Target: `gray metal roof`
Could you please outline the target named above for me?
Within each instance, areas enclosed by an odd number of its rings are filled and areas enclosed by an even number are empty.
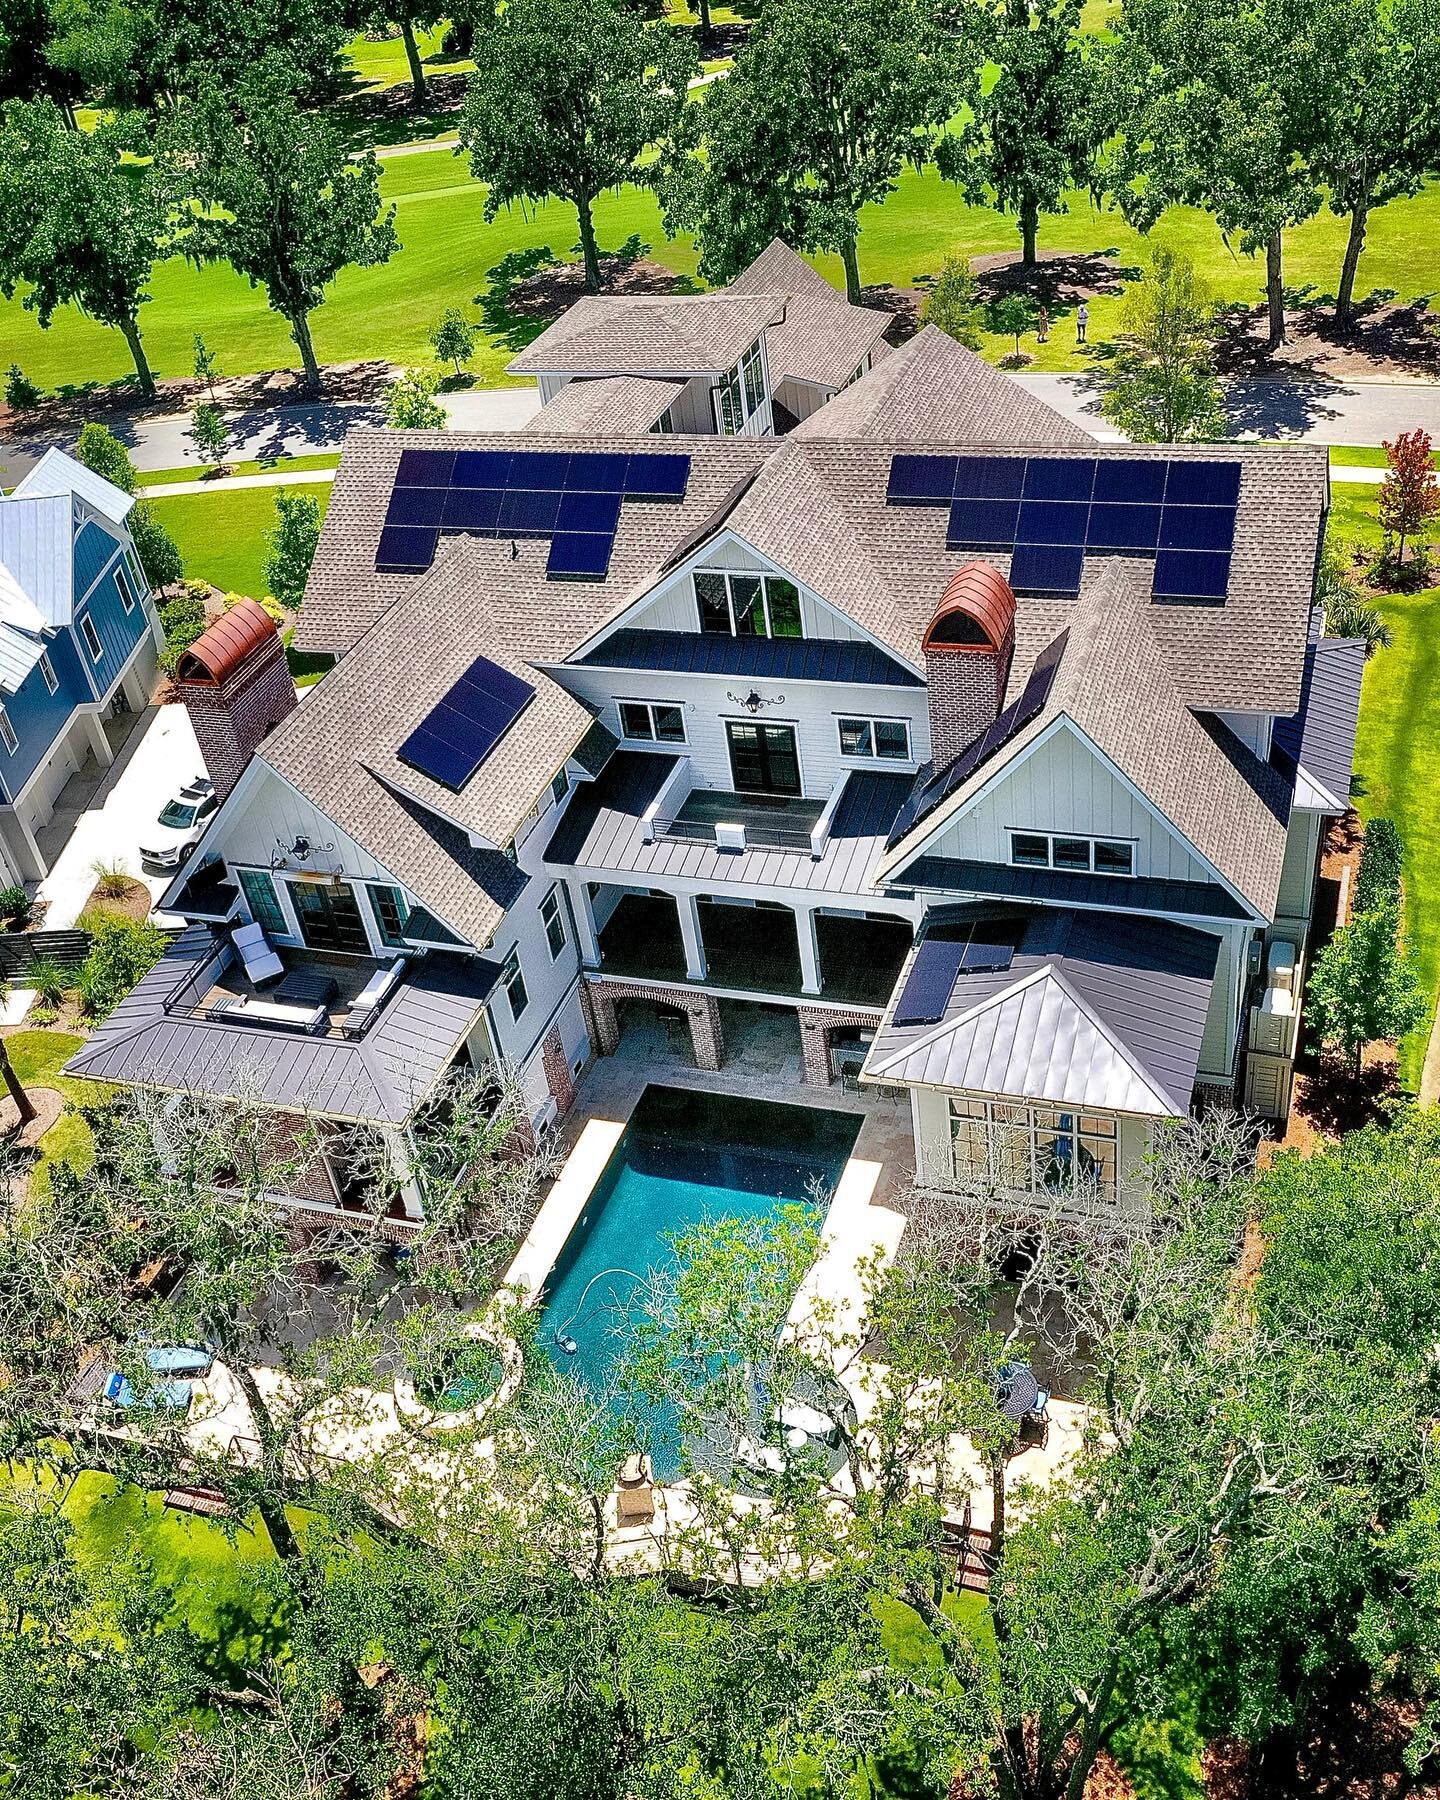
[[[639,883],[660,875],[689,879],[863,895],[875,892],[869,878],[890,823],[909,789],[910,776],[851,771],[824,854],[817,860],[802,852],[754,848],[740,853],[721,851],[712,843],[660,838],[645,843],[640,819],[681,759],[675,755],[621,750],[596,782],[577,788],[546,850],[546,862],[552,866],[633,876]]]
[[[1365,642],[1357,639],[1321,639],[1307,648],[1300,710],[1293,716],[1275,723],[1273,747],[1295,778],[1295,805],[1315,810],[1343,812],[1349,805],[1360,700],[1366,657]]]
[[[1057,904],[1117,909],[1123,901],[1124,910],[1240,921],[1248,915],[1231,894],[1219,885],[1149,877],[1118,878],[1044,869],[1022,868],[968,859],[923,856],[908,864],[899,879],[906,887],[955,894],[969,893]]]
[[[897,1027],[893,1017],[916,953],[912,952],[866,1061],[866,1075],[878,1081],[972,1091],[1063,1105],[1153,1116],[1185,1115],[1192,1095],[1219,949],[1217,936],[1164,922],[1045,908],[1018,912],[985,905],[942,909],[930,915],[925,936],[1000,937],[1006,929],[1019,938],[1011,966],[958,974],[939,1022]]]
[[[476,1019],[499,974],[499,965],[482,959],[434,953],[412,958],[399,988],[362,1039],[346,1040],[190,1016],[165,1010],[173,995],[203,981],[219,942],[207,927],[188,928],[67,1065],[67,1074],[122,1084],[243,1099],[285,1111],[304,1111],[339,1119],[402,1125],[434,1087]]]

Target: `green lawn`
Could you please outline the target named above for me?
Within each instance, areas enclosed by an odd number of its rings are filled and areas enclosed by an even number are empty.
[[[227,475],[242,475],[277,472],[299,472],[338,468],[340,459],[338,451],[226,463]],[[157,471],[139,470],[139,482],[143,488],[193,481],[203,478],[206,472],[202,467],[192,464]]]
[[[1440,588],[1414,594],[1385,596],[1377,602],[1394,639],[1391,647],[1377,652],[1366,668],[1356,751],[1356,806],[1362,817],[1390,816],[1403,838],[1407,936],[1430,999],[1431,1013],[1424,1026],[1401,1044],[1400,1075],[1407,1089],[1417,1089],[1440,984],[1440,821],[1435,804],[1440,790]],[[1378,548],[1381,536],[1376,516],[1376,487],[1335,482],[1329,530],[1339,537]]]
[[[544,245],[569,258],[577,241],[574,209],[557,201],[484,221],[484,191],[450,149],[434,149],[382,163],[382,193],[397,203],[401,249],[386,267],[344,272],[312,319],[321,361],[385,357],[407,363],[430,361],[427,334],[443,311],[456,306],[483,325],[477,305],[502,257]],[[171,259],[157,266],[142,324],[151,364],[161,376],[189,375],[197,325],[229,374],[291,366],[296,355],[288,333],[259,292],[224,265],[197,271]],[[864,209],[859,250],[862,276],[867,283],[906,286],[935,270],[947,256],[1012,250],[1018,242],[1013,221],[993,210],[962,205],[955,190],[931,170],[907,172],[886,204]],[[5,354],[45,387],[114,380],[130,373],[120,336],[64,307],[45,333],[17,300],[0,304],[0,337]],[[1375,213],[1359,275],[1359,292],[1382,287],[1413,298],[1433,286],[1430,246],[1440,237],[1439,184],[1414,198],[1394,201]],[[1227,249],[1211,219],[1191,209],[1172,209],[1155,235],[1189,251],[1222,297],[1259,301],[1264,267]],[[595,217],[602,245],[614,247],[637,232],[658,259],[679,273],[694,273],[695,251],[689,240],[666,241],[653,195],[627,187],[600,200]],[[1146,248],[1139,235],[1077,193],[1068,214],[1042,222],[1041,247],[1069,251],[1113,250],[1126,268],[1140,265]],[[1287,235],[1287,281],[1333,291],[1343,247],[1344,222],[1327,213]],[[1080,367],[1071,319],[1056,315],[1048,345],[1027,344],[1041,370]],[[487,326],[475,373],[493,383],[525,337]],[[1103,295],[1092,304],[1091,338],[1102,341],[1114,325],[1119,298]],[[839,259],[825,256],[817,264],[839,284]],[[1007,342],[991,337],[986,351],[1003,355]]]
[[[1386,463],[1386,454],[1383,448],[1378,446],[1330,446],[1329,459],[1332,466],[1384,467]],[[1434,452],[1431,459],[1433,467],[1440,469],[1440,452]]]
[[[219,489],[212,493],[188,494],[150,501],[155,514],[173,535],[181,552],[187,577],[205,580],[227,592],[235,592],[261,599],[265,592],[266,535],[273,526],[276,494],[282,489],[273,488]],[[324,513],[331,492],[327,484],[310,483],[297,490],[314,496]]]
[[[96,1084],[63,1076],[58,1072],[86,1040],[76,1035],[38,1029],[20,1030],[6,1035],[5,1043],[13,1068],[24,1087],[49,1087],[58,1090],[71,1102],[81,1102],[103,1091]],[[78,1114],[67,1109],[41,1141],[42,1162],[37,1167],[43,1181],[43,1171],[50,1162],[63,1161],[80,1171],[87,1167],[92,1157],[92,1142],[89,1128]]]

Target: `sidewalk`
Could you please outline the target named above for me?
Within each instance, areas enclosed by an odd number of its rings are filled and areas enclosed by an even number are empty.
[[[320,470],[304,470],[291,473],[279,470],[241,475],[165,483],[139,487],[136,491],[137,497],[162,499],[182,495],[252,488],[286,487],[307,483],[333,483],[336,469]]]

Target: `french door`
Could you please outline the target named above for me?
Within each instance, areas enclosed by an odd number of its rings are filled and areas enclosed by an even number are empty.
[[[726,726],[734,785],[737,792],[798,796],[802,789],[794,726],[746,721],[728,721]]]
[[[291,881],[289,885],[291,900],[297,916],[303,941],[308,948],[363,956],[370,953],[369,941],[353,889],[349,884]]]

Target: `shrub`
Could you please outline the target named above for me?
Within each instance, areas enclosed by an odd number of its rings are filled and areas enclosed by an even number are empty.
[[[28,923],[33,907],[33,902],[22,886],[17,885],[0,889],[0,919],[22,928]]]
[[[430,335],[430,342],[438,358],[453,363],[456,379],[462,375],[462,366],[473,358],[475,347],[475,330],[458,309],[449,309]]]
[[[46,1007],[58,1008],[73,985],[72,973],[50,957],[36,957],[23,978],[23,985],[33,988]],[[32,1010],[31,1019],[37,1015]]]
[[[267,538],[268,550],[265,571],[269,591],[282,606],[294,610],[300,606],[321,532],[321,513],[319,504],[314,495],[280,489],[275,498],[275,523]]]
[[[153,924],[112,914],[87,914],[81,923],[92,933],[92,945],[79,970],[76,983],[82,1010],[90,1022],[102,1021],[149,970],[158,962],[166,947],[165,935]]]
[[[12,363],[7,370],[5,385],[5,398],[8,405],[16,411],[29,410],[38,405],[42,397],[41,389],[26,376],[18,364]]]
[[[92,872],[96,875],[95,891],[105,898],[120,899],[126,896],[134,883],[134,878],[122,862],[118,860],[107,863],[99,859],[92,863]]]
[[[1378,816],[1367,825],[1354,891],[1354,912],[1367,912],[1398,899],[1401,884],[1403,845],[1394,821]]]
[[[413,370],[400,376],[390,385],[386,393],[386,408],[387,424],[394,429],[446,429],[449,419],[435,397],[439,384],[436,375]]]
[[[25,1023],[29,1026],[42,1027],[52,1025],[56,1022],[58,1015],[56,1008],[47,1004],[35,1004],[26,1015]]]
[[[134,506],[127,522],[147,581],[152,590],[165,589],[180,581],[183,575],[183,561],[175,541],[165,526],[158,519],[146,501],[140,500]]]
[[[181,656],[202,634],[206,626],[206,610],[203,587],[191,586],[181,595],[163,604],[158,610],[166,644],[158,660],[166,673],[173,674]]]
[[[975,282],[967,257],[953,257],[946,260],[935,277],[923,304],[922,315],[923,323],[933,323],[958,343],[973,351],[980,349],[980,311]]]

